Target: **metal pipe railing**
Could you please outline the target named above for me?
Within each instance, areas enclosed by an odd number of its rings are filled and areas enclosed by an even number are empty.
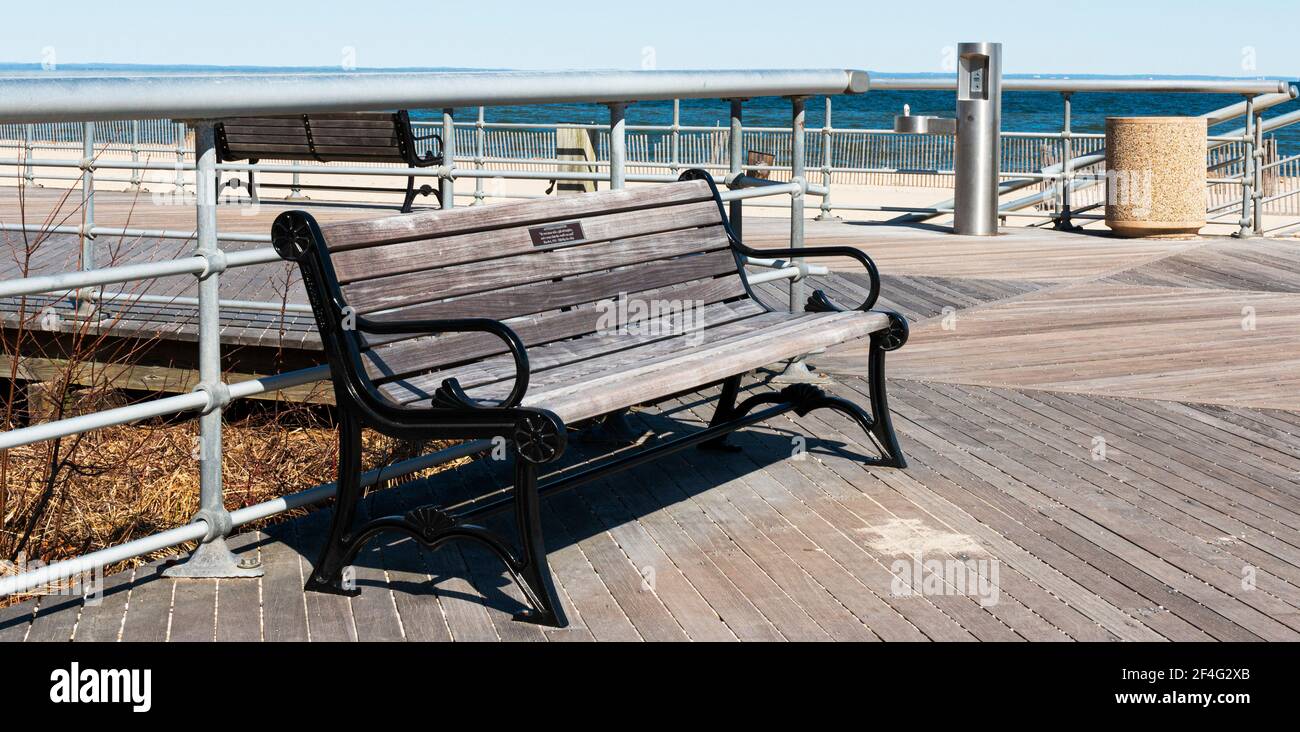
[[[867,72],[848,69],[806,70],[702,71],[469,72],[314,74],[284,74],[204,76],[14,78],[0,79],[0,123],[119,120],[149,117],[196,120],[239,116],[384,109],[444,109],[460,107],[589,102],[596,103],[633,99],[643,101],[695,98],[735,98],[764,96],[863,94],[869,88]]]
[[[1004,77],[1002,87],[1004,91],[1145,93],[1191,93],[1246,94],[1256,95],[1286,92],[1290,82],[1279,80],[1244,80],[1124,79],[1055,79]],[[870,90],[956,90],[956,78],[927,78],[871,76]]]

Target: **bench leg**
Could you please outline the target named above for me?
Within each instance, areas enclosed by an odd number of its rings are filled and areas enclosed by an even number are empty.
[[[906,462],[893,427],[886,394],[885,354],[902,346],[907,341],[908,329],[906,321],[900,314],[890,312],[890,326],[871,335],[868,363],[870,413],[851,401],[829,394],[811,383],[793,383],[780,390],[753,395],[736,405],[741,376],[730,377],[724,382],[721,396],[710,424],[710,428],[738,422],[755,409],[765,405],[785,403],[799,416],[804,416],[815,409],[830,408],[854,420],[871,438],[880,452],[880,457],[864,460],[869,465],[905,468]],[[727,434],[698,444],[701,449],[732,449],[726,441]]]
[[[556,627],[567,626],[567,619],[558,599],[547,560],[540,517],[540,499],[537,488],[537,466],[517,456],[515,471],[515,499],[516,519],[523,555],[521,562],[507,561],[516,577],[521,580],[520,585],[532,607],[515,615],[515,619]]]
[[[736,414],[736,401],[741,380],[741,374],[727,378],[723,383],[722,391],[709,426],[714,427],[729,421],[738,416],[743,416]],[[728,452],[737,452],[741,449],[728,441],[729,433],[722,436],[699,444],[697,449]]]
[[[470,539],[492,551],[506,566],[508,572],[524,594],[530,607],[514,616],[519,620],[558,627],[567,626],[567,619],[559,602],[548,564],[541,523],[537,476],[538,464],[556,459],[564,449],[563,424],[551,430],[528,423],[531,433],[519,433],[530,439],[530,444],[518,447],[515,460],[514,500],[521,553],[517,555],[503,538],[484,527],[469,523],[447,513],[437,506],[419,506],[399,516],[387,516],[370,521],[354,530],[352,526],[362,491],[360,486],[361,458],[360,425],[348,412],[342,411],[340,426],[340,453],[338,493],[328,540],[305,586],[305,590],[355,596],[359,591],[343,584],[343,572],[369,540],[383,532],[398,531],[409,535],[426,547],[435,550],[451,540]]]
[[[893,427],[891,413],[888,406],[885,369],[885,353],[899,346],[894,345],[888,330],[883,334],[872,334],[868,358],[869,395],[873,419],[869,431],[874,438],[883,455],[882,465],[900,468],[906,468],[906,462]]]
[[[414,198],[417,194],[414,186],[415,180],[415,176],[408,176],[407,186],[403,204],[401,209],[401,213],[409,213],[412,211]]]
[[[362,452],[360,422],[347,410],[340,410],[339,439],[339,460],[337,488],[334,511],[327,541],[305,585],[305,590],[354,595],[355,591],[342,586],[342,571],[356,551],[355,541],[349,535],[362,491],[360,483]]]

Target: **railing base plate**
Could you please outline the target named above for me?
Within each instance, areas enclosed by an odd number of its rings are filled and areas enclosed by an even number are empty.
[[[264,571],[260,564],[252,565],[240,561],[229,549],[223,538],[218,537],[212,541],[200,544],[193,554],[183,563],[172,566],[163,571],[163,576],[171,578],[253,578],[263,576]]]

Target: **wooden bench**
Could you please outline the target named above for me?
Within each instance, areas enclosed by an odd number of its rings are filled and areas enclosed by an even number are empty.
[[[812,247],[796,250],[750,250],[737,239],[728,223],[716,185],[706,172],[691,169],[678,183],[550,199],[320,225],[304,212],[284,212],[273,224],[273,245],[283,258],[299,263],[330,365],[338,408],[340,451],[337,501],[330,536],[306,585],[309,590],[345,592],[340,575],[368,539],[384,530],[404,531],[430,547],[459,538],[481,542],[499,555],[533,607],[518,617],[554,625],[566,623],[552,587],[540,530],[538,498],[689,446],[725,449],[728,433],[790,411],[800,414],[825,406],[850,416],[867,431],[882,454],[870,464],[904,467],[886,403],[884,354],[906,342],[907,322],[898,314],[871,310],[880,289],[875,265],[853,247]],[[455,515],[432,505],[353,528],[361,469],[360,429],[365,426],[404,440],[506,438],[514,455],[514,491]],[[565,451],[567,426],[718,383],[723,385],[711,426],[540,484],[538,466],[554,461]],[[872,283],[866,301],[844,311],[817,289],[801,314],[771,309],[753,297],[742,263],[745,256],[787,257],[848,257],[864,266]],[[758,368],[858,337],[869,337],[870,412],[807,383],[759,393],[737,403],[742,376]],[[473,521],[513,506],[517,515],[521,553]]]
[[[442,164],[442,138],[436,133],[420,136],[413,132],[408,113],[404,110],[390,113],[346,113],[226,119],[214,125],[218,162],[246,161],[253,164],[265,159],[292,161],[387,163],[420,168]],[[430,195],[434,189],[427,184],[415,189],[415,176],[408,176],[402,212],[409,212],[415,195]],[[397,192],[401,189],[314,184],[303,187],[316,189]],[[245,185],[254,201],[259,200],[254,173],[250,169],[246,184],[236,179],[227,182],[226,186],[235,187]],[[266,184],[270,187],[290,187],[290,184]]]

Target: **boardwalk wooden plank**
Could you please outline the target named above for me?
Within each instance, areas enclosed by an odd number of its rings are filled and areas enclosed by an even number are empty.
[[[0,643],[11,643],[22,642],[26,637],[30,629],[33,615],[37,605],[37,601],[27,600],[0,609]]]
[[[168,641],[181,642],[211,641],[215,639],[216,617],[217,580],[203,579],[181,579],[172,581],[175,585],[173,599],[172,622]]]
[[[157,562],[136,569],[134,583],[127,603],[127,610],[121,634],[122,641],[139,641],[162,642],[167,640],[170,626],[172,599],[176,581],[162,576],[161,572],[165,565]]]
[[[259,550],[264,572],[262,583],[264,641],[307,641],[309,637],[306,600],[302,589],[306,576],[303,568],[310,565],[300,554],[294,539],[293,525],[280,525],[267,528],[261,533],[268,539]],[[295,523],[302,519],[292,519]]]
[[[99,595],[93,602],[87,602],[78,621],[73,640],[77,642],[115,642],[119,639],[135,572],[134,568],[129,568],[106,577]]]
[[[309,638],[316,642],[354,641],[358,639],[351,608],[351,597],[319,592],[305,592]],[[304,578],[312,571],[318,550],[326,539],[328,522],[331,516],[330,512],[317,510],[312,512],[293,524],[295,546],[303,556],[301,568]]]
[[[216,640],[248,642],[263,640],[263,620],[262,595],[268,591],[264,586],[265,578],[252,580],[239,578],[218,580],[217,588]],[[246,531],[228,538],[227,543],[240,558],[249,557],[265,562],[258,548],[265,542],[260,532]]]

